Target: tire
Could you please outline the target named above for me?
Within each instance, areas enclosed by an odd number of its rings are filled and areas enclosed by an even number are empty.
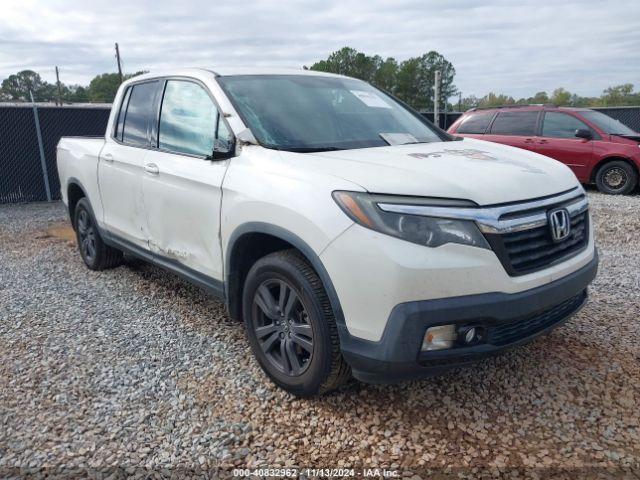
[[[636,187],[638,180],[638,176],[636,171],[633,166],[626,162],[621,160],[615,160],[606,163],[599,168],[595,178],[597,187],[600,192],[611,194],[628,194]]]
[[[351,371],[341,354],[335,317],[322,283],[316,273],[303,256],[297,250],[286,250],[267,255],[256,262],[247,275],[243,292],[243,313],[248,341],[260,366],[273,382],[285,390],[299,397],[308,397],[330,392],[348,381],[351,377]]]
[[[87,198],[82,198],[78,202],[75,208],[74,217],[74,224],[79,250],[82,258],[87,267],[92,270],[98,271],[119,266],[123,260],[123,254],[121,251],[106,245],[101,237]]]

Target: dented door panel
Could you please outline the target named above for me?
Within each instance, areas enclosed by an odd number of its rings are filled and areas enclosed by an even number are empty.
[[[180,263],[190,268],[215,279],[222,279],[222,264],[220,242],[220,226],[221,186],[229,161],[214,161],[183,155],[159,151],[151,151],[145,161],[145,167],[151,164],[157,166],[157,173],[145,168],[142,182],[149,243],[149,248],[153,253]]]

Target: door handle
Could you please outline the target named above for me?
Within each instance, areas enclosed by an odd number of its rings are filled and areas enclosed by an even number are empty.
[[[543,140],[539,140],[540,145],[541,144],[545,144],[549,143],[548,140],[547,140],[541,139]]]
[[[106,161],[109,162],[113,162],[114,160],[114,158],[112,154],[110,153],[105,153],[102,158]]]
[[[533,143],[533,139],[531,138],[526,138],[524,141],[524,143],[531,144],[529,143]]]
[[[154,163],[146,163],[144,167],[145,172],[146,172],[150,174],[155,175],[159,174],[159,170],[158,166]]]

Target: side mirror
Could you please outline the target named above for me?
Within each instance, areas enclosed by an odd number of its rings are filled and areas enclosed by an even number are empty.
[[[230,158],[235,156],[235,141],[232,139],[216,139],[214,142],[214,146],[212,154],[210,158],[212,160],[221,160]]]
[[[575,137],[584,139],[588,140],[592,140],[593,136],[591,131],[587,129],[577,129],[575,132]]]

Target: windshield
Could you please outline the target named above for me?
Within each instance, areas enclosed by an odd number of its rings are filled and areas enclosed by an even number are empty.
[[[441,141],[447,137],[441,137],[422,119],[389,96],[359,80],[334,77],[298,75],[244,75],[238,76],[219,77],[218,80],[245,122],[262,146],[300,152],[362,148],[399,144]]]
[[[637,133],[619,121],[605,114],[591,110],[580,112],[585,118],[593,123],[608,134],[619,135],[637,135]]]

